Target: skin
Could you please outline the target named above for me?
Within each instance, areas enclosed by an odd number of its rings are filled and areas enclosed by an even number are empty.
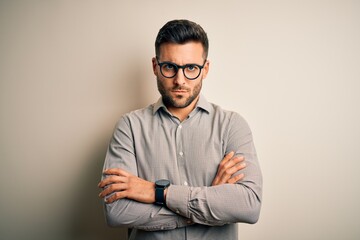
[[[209,70],[209,61],[206,62],[199,77],[194,80],[189,80],[183,75],[183,71],[179,70],[176,76],[170,79],[163,77],[155,58],[152,61],[153,72],[157,80],[158,89],[168,110],[181,121],[184,121],[190,113],[195,107],[198,100],[202,85],[202,81],[206,78]],[[118,168],[104,170],[104,174],[109,176],[101,181],[98,185],[102,190],[98,197],[104,198],[106,203],[111,203],[117,200],[125,198],[131,199],[136,201],[150,204],[155,203],[155,183],[147,181]],[[193,64],[197,64],[201,65],[205,62],[203,48],[200,42],[190,42],[183,44],[166,43],[160,46],[159,62],[165,61],[172,62],[178,65]],[[230,152],[223,158],[218,167],[217,173],[212,183],[212,186],[224,184],[233,184],[243,179],[245,174],[233,175],[238,171],[246,167],[243,157],[234,156],[234,152]],[[163,193],[166,200],[167,188]]]
[[[179,70],[175,77],[170,79],[163,77],[155,58],[153,58],[152,61],[153,71],[157,79],[158,89],[164,100],[164,103],[169,111],[181,121],[183,121],[195,107],[198,100],[202,85],[202,81],[206,78],[209,70],[209,61],[206,62],[200,76],[194,80],[189,80],[184,76],[183,71]],[[162,62],[166,61],[175,63],[179,65],[184,65],[190,63],[194,63],[200,65],[204,63],[202,44],[197,42],[188,42],[190,43],[182,44],[166,43],[160,46],[160,52],[159,61]]]

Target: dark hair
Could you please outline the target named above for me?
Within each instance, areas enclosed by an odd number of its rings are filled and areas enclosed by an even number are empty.
[[[155,42],[155,48],[156,56],[159,56],[160,52],[160,48],[161,44],[165,43],[169,43],[184,44],[191,41],[199,42],[202,44],[204,51],[204,56],[206,60],[208,53],[209,45],[207,35],[206,33],[200,25],[194,22],[187,20],[173,20],[168,22],[160,29]]]

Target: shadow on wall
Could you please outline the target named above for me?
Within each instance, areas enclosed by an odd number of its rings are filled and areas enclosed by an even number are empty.
[[[94,149],[88,154],[89,158],[84,161],[88,164],[83,167],[83,172],[79,176],[79,182],[80,182],[75,200],[73,214],[70,224],[71,240],[78,240],[83,239],[90,240],[111,239],[126,240],[128,228],[111,228],[106,225],[102,202],[98,195],[101,192],[97,185],[100,179],[107,148],[111,136],[102,129],[97,129],[102,132],[93,137],[97,139],[95,143],[96,147],[90,146],[89,149]],[[118,98],[120,114],[143,107],[150,104],[147,99],[145,91],[147,91],[143,81],[148,81],[150,76],[145,76],[145,74],[138,70],[138,62],[133,61],[130,68],[123,67],[128,70],[125,76],[120,76],[119,98]],[[116,122],[110,127],[114,127]],[[150,66],[150,64],[144,67]]]
[[[97,185],[100,179],[108,140],[104,140],[100,147],[94,151],[91,158],[89,158],[88,165],[84,169],[84,173],[79,177],[82,177],[82,183],[79,188],[78,195],[75,202],[73,213],[74,214],[71,220],[70,228],[71,234],[71,239],[75,240],[86,239],[92,240],[109,239],[114,239],[127,240],[127,228],[111,228],[106,225],[105,218],[103,211],[103,207],[101,199],[97,197],[100,191]]]

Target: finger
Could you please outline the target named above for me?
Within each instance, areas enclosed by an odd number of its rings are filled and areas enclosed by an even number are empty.
[[[221,176],[224,175],[225,171],[226,171],[234,166],[239,163],[243,161],[244,161],[244,157],[242,156],[238,157],[235,157],[231,159],[222,166],[221,167],[220,171],[219,169],[219,174],[217,175]]]
[[[225,156],[220,163],[220,166],[223,165],[231,159],[234,155],[234,151],[232,151],[227,154]]]
[[[231,167],[231,168],[226,169],[223,173],[224,174],[220,175],[220,181],[221,183],[225,183],[230,179],[232,175],[236,173],[238,171],[246,167],[246,166],[245,162],[241,162],[241,163]]]
[[[219,183],[219,178],[216,174],[216,176],[213,181],[211,185],[214,186],[219,184],[218,181]]]
[[[235,176],[231,178],[227,181],[228,183],[233,184],[243,179],[244,178],[244,174],[242,173],[240,174]]]
[[[116,183],[127,182],[127,178],[125,177],[120,176],[116,176],[112,175],[114,176],[110,176],[103,179],[98,185],[98,187],[102,188],[110,184]]]
[[[244,161],[245,158],[242,156],[238,156],[234,157],[234,151],[232,151],[227,154],[226,154],[222,160],[219,164],[217,173],[211,185],[214,186],[222,183],[226,183],[227,180],[224,176],[225,171],[228,169],[241,162]],[[230,178],[230,176],[227,177]]]
[[[128,178],[127,177],[119,176],[111,176],[104,178],[98,185],[98,187],[102,188],[110,184],[117,183],[128,182]]]
[[[122,192],[117,192],[107,198],[104,198],[105,203],[107,204],[112,203],[117,200],[122,199],[127,197],[127,193],[124,191],[120,191]]]
[[[245,166],[247,166],[245,162],[241,162],[235,166],[234,167],[236,168],[236,172],[241,170],[245,168],[247,167]]]
[[[219,164],[218,168],[218,172],[220,171],[229,160],[232,160],[230,159],[234,156],[234,152],[232,150],[230,153],[226,154]]]
[[[233,157],[235,153],[233,152],[235,151],[230,151],[229,153],[225,155],[224,159],[229,160]]]
[[[126,190],[128,188],[128,184],[124,183],[119,183],[121,184],[112,184],[105,188],[99,195],[99,197],[104,198],[106,196],[111,194],[115,192],[122,191]]]
[[[238,156],[240,157],[235,157],[229,160],[224,166],[225,169],[230,168],[239,163],[243,161],[244,161],[244,157],[242,156]]]
[[[108,175],[113,175],[124,176],[128,176],[131,174],[126,171],[120,168],[110,168],[112,169],[107,169],[103,171],[103,174]]]

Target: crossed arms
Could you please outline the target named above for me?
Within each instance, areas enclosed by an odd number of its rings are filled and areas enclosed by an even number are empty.
[[[211,186],[195,187],[179,185],[170,185],[164,195],[167,204],[167,208],[155,205],[155,183],[138,177],[136,170],[136,166],[121,165],[105,164],[105,168],[102,181],[98,185],[102,190],[99,196],[104,199],[107,221],[110,226],[119,226],[135,228],[151,231],[170,229],[191,225],[195,223],[213,226],[239,222],[254,223],[258,220],[261,204],[261,188],[262,182],[261,173],[259,168],[250,130],[247,126],[239,132],[237,128],[233,129],[234,135],[241,135],[228,143],[227,150],[233,149],[236,151],[227,153],[218,166],[217,172],[212,182]],[[122,141],[126,141],[126,131],[122,133]],[[119,138],[114,138],[113,144],[118,144]],[[107,154],[116,155],[113,151],[109,150]],[[133,157],[126,153],[122,158]],[[234,126],[240,125],[235,121]],[[135,169],[132,173],[131,169]]]
[[[117,200],[125,198],[134,200],[138,202],[151,204],[155,203],[155,183],[139,178],[120,168],[113,168],[111,169],[107,169],[102,173],[108,176],[98,184],[98,187],[105,189],[99,194],[99,197],[104,198],[105,203],[111,203]],[[243,156],[238,157],[234,156],[234,152],[232,151],[225,156],[219,165],[217,173],[212,183],[213,186],[229,183],[229,184],[233,184],[245,177],[243,173],[234,176],[232,175],[246,167]],[[168,188],[164,192],[164,200],[166,198]]]

